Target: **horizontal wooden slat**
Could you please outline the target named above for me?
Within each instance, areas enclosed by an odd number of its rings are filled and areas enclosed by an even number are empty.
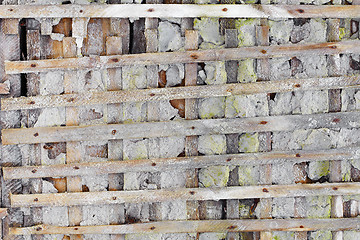
[[[7,84],[5,83],[0,83],[0,94],[9,94],[10,89],[9,88]]]
[[[166,88],[149,89],[145,89],[129,91],[90,92],[78,94],[72,94],[37,96],[30,97],[8,98],[1,99],[1,110],[7,110],[30,109],[56,107],[64,107],[103,104],[119,103],[124,102],[153,101],[179,99],[215,97],[246,94],[268,93],[283,92],[302,90],[308,90],[337,89],[351,87],[360,87],[360,76],[343,76],[341,77],[316,78],[302,79],[291,79],[276,81],[267,81],[251,83],[236,84],[216,85],[194,86]]]
[[[185,169],[202,168],[214,165],[232,166],[247,165],[273,164],[280,163],[285,161],[294,163],[299,162],[315,161],[334,160],[346,160],[359,158],[358,146],[344,148],[312,151],[304,150],[281,152],[248,153],[238,154],[212,155],[204,156],[182,157],[171,158],[149,159],[118,161],[97,162],[40,166],[7,167],[3,167],[3,177],[5,180],[14,179],[37,178],[86,175],[99,175],[115,173],[136,172],[144,171],[149,172],[166,171],[176,169],[180,170]]]
[[[338,54],[347,53],[360,53],[360,40],[353,40],[351,41],[333,42],[305,44],[296,44],[284,45],[247,47],[237,48],[215,49],[194,51],[174,52],[147,53],[124,55],[102,56],[96,56],[77,58],[54,59],[23,61],[5,61],[6,74],[43,72],[47,71],[58,70],[90,69],[109,68],[114,68],[126,65],[150,65],[165,64],[186,63],[210,61],[218,61],[237,60],[247,58],[269,58],[289,56]]]
[[[322,184],[306,184],[284,185],[245,186],[241,187],[211,188],[181,188],[171,189],[149,190],[123,191],[88,192],[66,193],[44,194],[30,194],[10,195],[11,207],[27,207],[50,206],[64,206],[87,205],[98,205],[111,204],[132,203],[159,202],[181,200],[187,201],[198,200],[244,199],[261,198],[291,197],[329,195],[353,195],[360,194],[360,183],[326,183]]]
[[[360,112],[343,112],[339,113],[301,115],[274,116],[264,117],[225,119],[182,120],[176,121],[117,124],[82,126],[46,127],[30,128],[2,129],[2,142],[4,145],[58,142],[75,141],[86,141],[95,137],[99,140],[148,138],[176,136],[189,136],[209,134],[226,134],[244,132],[290,131],[298,129],[339,128],[352,128],[359,127]]]
[[[253,219],[231,220],[215,220],[181,221],[167,221],[143,223],[116,225],[90,226],[63,227],[44,225],[39,225],[31,227],[19,228],[10,228],[10,235],[50,234],[123,234],[146,233],[176,233],[199,232],[245,232],[268,231],[305,231],[328,230],[334,231],[345,230],[360,230],[360,221],[356,218],[336,218],[334,219]]]
[[[360,18],[360,10],[359,6],[343,6],[321,6],[269,5],[253,5],[249,4],[243,5],[220,5],[170,4],[172,5],[164,4],[155,5],[153,4],[121,4],[101,5],[97,4],[85,5],[78,5],[72,4],[70,5],[45,5],[41,6],[31,5],[21,5],[23,6],[11,5],[1,6],[0,11],[0,18],[36,18],[40,17],[45,18],[71,18],[80,17],[103,18],[117,17],[120,18],[137,18],[141,17],[162,18],[167,18],[171,17],[180,18],[209,17],[232,18],[271,18],[275,19],[294,18]]]

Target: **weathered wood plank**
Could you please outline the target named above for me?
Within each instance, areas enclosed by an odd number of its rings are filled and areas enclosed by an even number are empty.
[[[189,120],[194,119],[198,119],[197,99],[192,94],[192,98],[185,98],[185,119]],[[197,86],[197,70],[198,64],[194,63],[185,64],[185,86]],[[194,30],[185,30],[185,50],[194,50],[198,49],[198,42],[199,36],[198,31]],[[198,155],[198,136],[186,136],[185,141],[185,156],[194,156]],[[195,201],[187,201],[186,203],[187,219],[192,220],[200,220],[199,206],[199,202]],[[193,188],[199,186],[198,169],[189,169],[186,173],[186,187]]]
[[[38,17],[47,18],[76,18],[80,17],[103,18],[110,18],[114,17],[121,18],[168,18],[172,17],[179,18],[211,17],[224,18],[271,18],[276,19],[299,18],[360,18],[360,7],[355,5],[329,6],[317,6],[275,5],[257,5],[247,4],[241,5],[213,4],[206,5],[184,4],[122,4],[100,5],[79,5],[73,4],[71,5],[45,5],[41,6],[31,5],[5,5],[0,7],[0,18],[34,18]]]
[[[39,108],[60,107],[70,107],[101,104],[111,104],[125,102],[157,101],[161,100],[184,99],[215,97],[235,95],[243,95],[262,93],[287,92],[292,91],[315,90],[350,88],[360,87],[360,76],[342,76],[340,77],[317,78],[301,79],[290,79],[275,81],[255,82],[249,83],[218,85],[190,86],[183,87],[161,88],[144,89],[121,91],[95,92],[90,92],[75,94],[52,95],[14,98],[5,98],[1,99],[1,110],[35,109]]]
[[[62,227],[42,225],[24,228],[10,228],[10,234],[13,235],[47,234],[74,234],[78,233],[85,234],[121,234],[144,233],[176,233],[199,232],[242,232],[265,231],[294,231],[339,230],[360,230],[360,224],[357,218],[344,218],[342,219],[254,219],[232,220],[212,220],[190,221],[168,221],[145,223],[118,225],[96,226]]]
[[[10,194],[11,207],[27,207],[50,206],[64,206],[117,204],[126,203],[161,202],[167,201],[182,200],[192,201],[199,200],[243,199],[260,198],[290,197],[307,196],[334,195],[355,195],[360,194],[360,183],[356,182],[352,183],[335,183],[313,184],[277,185],[250,186],[217,188],[184,188],[152,190],[120,191],[86,192],[63,193],[47,194]]]
[[[341,90],[337,89],[329,90],[329,112],[341,112]],[[342,196],[331,196],[331,218],[341,218],[344,216],[343,211],[343,200]],[[328,41],[339,41],[340,31],[340,19],[328,19]],[[341,161],[332,160],[330,163],[330,182],[342,182],[342,165]],[[341,59],[339,55],[328,56],[328,60],[329,76],[339,76],[341,73]],[[332,233],[332,240],[343,240],[343,231],[337,231]]]
[[[81,154],[81,145],[77,142],[66,142],[66,161],[68,164],[77,163],[82,161]],[[76,40],[77,42],[78,38],[72,37],[65,37],[63,43],[63,48],[65,51],[64,57],[76,57],[78,50]],[[77,76],[76,72],[72,71],[68,71],[64,73],[64,89],[65,93],[69,93],[76,92],[80,90],[77,84],[73,84],[74,80]],[[78,206],[73,207],[68,207],[69,226],[79,226],[83,218],[82,208]],[[66,188],[68,192],[82,192],[82,181],[81,177],[77,176],[71,176],[66,179]],[[65,109],[66,115],[66,126],[75,126],[79,125],[79,118],[78,109],[74,107],[68,107]],[[73,29],[82,29],[81,21],[75,21],[73,24]],[[72,235],[69,239],[77,240],[81,240],[83,239],[81,235]],[[77,32],[74,36],[78,36]],[[82,37],[80,41],[82,44]]]
[[[269,38],[269,25],[267,19],[261,19],[261,26],[256,26],[256,41],[258,45],[268,46],[270,45]],[[257,64],[259,69],[258,73],[263,81],[268,81],[271,74],[270,67],[269,63],[270,63],[269,59],[258,59]],[[267,199],[260,199],[260,217],[264,219],[272,219],[272,199]],[[271,177],[272,166],[270,163],[265,165],[260,165],[259,169],[260,173],[260,184],[272,184],[272,175]],[[265,151],[271,151],[271,132],[262,133],[260,134],[264,134],[265,142]],[[260,240],[272,240],[272,233],[267,231],[265,232],[260,232]],[[270,100],[269,96],[266,97]]]
[[[9,84],[4,83],[0,83],[0,94],[8,94],[10,93],[10,89],[8,85]]]
[[[9,18],[11,19],[6,19],[2,20],[1,24],[2,30],[4,34],[15,34],[15,35],[19,34],[19,23],[20,19],[15,19]]]
[[[7,208],[0,208],[0,219],[2,219],[6,217],[8,215]]]
[[[16,179],[55,177],[67,176],[90,175],[98,175],[115,173],[136,172],[147,171],[151,172],[162,171],[166,171],[176,169],[185,169],[202,168],[214,165],[236,166],[241,165],[255,165],[281,163],[287,161],[295,163],[312,161],[337,160],[346,160],[355,159],[359,156],[358,147],[348,147],[344,148],[323,150],[304,150],[281,152],[244,153],[240,154],[213,155],[169,158],[146,159],[122,161],[92,162],[87,163],[83,162],[79,163],[43,166],[3,167],[3,176],[5,180]]]
[[[75,141],[85,141],[96,136],[97,140],[128,139],[177,136],[191,136],[207,134],[226,134],[242,132],[290,131],[298,129],[339,128],[350,128],[359,127],[360,112],[346,112],[342,113],[317,114],[303,115],[273,116],[247,118],[225,119],[182,120],[178,121],[152,122],[121,124],[94,125],[88,126],[43,127],[33,128],[2,129],[2,140],[4,145],[21,144]]]
[[[55,59],[24,61],[5,61],[5,69],[7,74],[38,72],[42,72],[54,70],[76,69],[89,68],[87,69],[108,68],[114,68],[126,65],[151,65],[179,63],[188,63],[210,61],[217,61],[238,60],[246,58],[269,58],[289,56],[340,54],[351,53],[360,53],[360,40],[354,40],[352,41],[332,42],[309,44],[300,44],[248,47],[237,48],[215,49],[195,51],[173,52],[147,53],[124,55],[102,56],[95,56],[79,58]]]

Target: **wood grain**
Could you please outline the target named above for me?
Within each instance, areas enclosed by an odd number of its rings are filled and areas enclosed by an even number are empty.
[[[110,161],[104,162],[84,162],[45,166],[32,166],[10,167],[3,167],[3,176],[5,180],[16,179],[37,178],[86,175],[98,175],[115,173],[136,172],[147,171],[151,172],[164,171],[176,169],[185,169],[202,168],[215,165],[235,166],[246,165],[277,164],[287,161],[295,163],[315,161],[336,160],[347,160],[356,159],[359,154],[357,146],[343,148],[323,150],[303,150],[279,152],[268,152],[252,153],[230,154],[218,155],[196,156],[168,158],[159,158],[119,161],[110,159]]]
[[[205,17],[228,18],[268,18],[277,19],[300,18],[360,18],[360,7],[353,5],[331,6],[308,6],[284,5],[280,6],[272,5],[264,5],[248,4],[244,5],[216,4],[197,5],[193,4],[139,4],[81,5],[72,4],[70,5],[44,5],[40,6],[34,5],[5,5],[0,7],[0,18],[80,18],[90,17],[93,18],[110,18],[114,17],[121,18],[188,18]]]
[[[213,220],[191,221],[168,221],[119,225],[95,226],[65,227],[42,225],[24,228],[10,228],[10,235],[17,235],[44,234],[62,234],[66,233],[71,234],[79,233],[84,234],[121,234],[144,233],[176,233],[199,232],[242,232],[265,231],[305,231],[328,230],[360,230],[360,224],[357,218],[344,218],[342,219],[257,219],[235,220]]]
[[[133,203],[158,202],[181,200],[191,201],[200,200],[242,199],[263,198],[295,197],[304,196],[337,195],[355,195],[360,194],[360,183],[356,182],[352,183],[334,183],[312,184],[276,185],[250,186],[215,188],[184,188],[152,190],[118,191],[88,192],[61,193],[45,194],[10,194],[11,207],[27,207],[50,206],[67,206],[90,205],[101,205],[110,204]]]
[[[27,61],[5,61],[5,70],[7,74],[38,72],[43,72],[56,70],[85,69],[114,68],[127,65],[149,65],[205,62],[206,61],[217,61],[238,60],[246,58],[271,58],[288,56],[317,55],[326,55],[352,53],[360,53],[360,40],[349,41],[302,44],[246,47],[238,48],[212,49],[195,51],[173,52],[147,53],[124,55],[102,56],[94,56],[78,58],[56,59],[37,60]]]
[[[320,78],[298,79],[288,79],[276,81],[257,82],[236,84],[213,85],[193,86],[180,87],[158,88],[131,90],[99,92],[74,93],[58,95],[52,95],[14,98],[5,98],[1,99],[1,110],[8,110],[31,109],[57,107],[72,107],[88,105],[107,104],[112,104],[126,102],[157,101],[162,100],[186,99],[227,96],[236,95],[246,95],[250,94],[283,92],[313,90],[333,89],[350,88],[355,88],[360,86],[360,76],[347,76]]]
[[[147,138],[158,137],[181,136],[191,136],[207,134],[227,134],[241,132],[258,132],[291,131],[299,129],[340,128],[350,128],[359,127],[360,112],[344,112],[340,113],[317,114],[301,115],[292,115],[244,118],[226,119],[179,120],[179,121],[150,122],[119,124],[96,125],[84,126],[72,126],[25,128],[7,129],[2,129],[2,140],[4,145],[20,144],[43,143],[73,141],[85,141],[96,136],[97,140],[132,139],[147,137]]]

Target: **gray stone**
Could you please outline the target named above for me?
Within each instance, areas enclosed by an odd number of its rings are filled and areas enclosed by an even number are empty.
[[[199,100],[198,107],[199,115],[201,119],[217,118],[221,118],[224,117],[225,113],[225,97],[214,97],[212,98],[204,98]]]
[[[178,50],[184,46],[184,40],[181,36],[181,30],[179,26],[166,21],[161,21],[158,28],[159,34],[159,50],[160,52],[164,52],[169,51],[169,50],[174,51]]]
[[[266,94],[256,94],[252,95],[239,95],[226,97],[226,104],[225,115],[227,118],[244,117],[248,117],[267,116],[269,113],[268,103]]]
[[[226,139],[225,135],[201,135],[203,136],[199,136],[198,143],[198,148],[199,152],[207,155],[222,154],[226,153]]]

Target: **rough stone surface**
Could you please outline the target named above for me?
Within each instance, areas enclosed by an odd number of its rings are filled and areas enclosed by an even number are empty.
[[[224,37],[220,34],[219,30],[220,26],[219,19],[217,18],[203,18],[199,19],[198,18],[194,19],[194,29],[199,31],[199,35],[201,36],[203,42],[202,44],[201,42],[200,48],[204,48],[203,43],[210,43],[212,45],[220,45],[224,44]],[[208,49],[209,45],[207,45]]]
[[[198,109],[200,118],[204,119],[213,118],[220,118],[224,117],[225,113],[225,97],[216,97],[212,98],[208,98],[200,99],[198,105]]]
[[[212,166],[206,168],[200,169],[199,174],[199,182],[200,186],[207,187],[224,187],[226,186],[229,179],[229,167],[227,166]]]
[[[310,218],[330,218],[331,210],[331,196],[315,196],[311,197],[306,197],[307,205],[307,217]]]
[[[224,135],[201,135],[203,136],[199,136],[199,143],[198,148],[199,152],[207,155],[222,154],[226,153],[226,139]]]
[[[227,80],[227,75],[225,69],[225,64],[226,63],[217,61],[215,62],[206,62],[205,64],[205,68],[204,68],[206,76],[205,83],[209,85],[216,84],[225,84]]]
[[[259,166],[240,166],[238,167],[239,181],[239,185],[242,186],[253,185],[257,185],[259,180]]]
[[[146,67],[144,66],[123,66],[125,67],[122,67],[123,89],[125,90],[138,88],[136,89],[142,89],[147,87],[146,84],[147,83],[146,76]]]
[[[174,51],[178,50],[183,47],[184,43],[184,39],[181,37],[181,33],[180,28],[178,25],[171,23],[167,21],[161,21],[158,28],[159,34],[159,50],[160,52],[164,52],[169,51],[169,50]]]
[[[319,231],[311,232],[310,235],[309,239],[312,240],[330,240],[332,239],[332,235],[331,231],[327,231],[323,230],[325,231]]]
[[[294,209],[295,199],[293,198],[274,198],[272,204],[272,216],[275,218],[292,218],[294,215]]]
[[[35,123],[34,127],[56,126],[59,126],[65,124],[65,108],[43,108],[45,109],[41,109],[41,112],[36,123]]]
[[[244,133],[239,136],[239,152],[242,152],[246,153],[251,152],[258,152],[259,150],[259,144],[260,146],[259,140],[258,133]]]
[[[226,97],[226,104],[225,115],[227,118],[244,117],[248,117],[267,116],[269,112],[267,97],[265,94],[257,94],[253,95],[238,95]]]
[[[40,73],[40,81],[39,86],[41,95],[48,95],[59,94],[63,92],[64,91],[63,86],[63,72],[53,71],[55,72]]]

